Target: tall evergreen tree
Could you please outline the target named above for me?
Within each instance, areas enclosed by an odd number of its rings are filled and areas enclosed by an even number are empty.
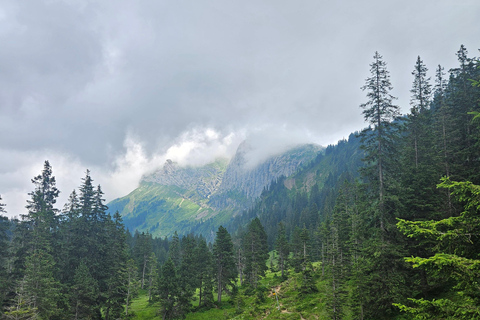
[[[33,251],[37,249],[51,250],[52,233],[57,229],[57,215],[58,209],[55,208],[55,204],[60,192],[56,187],[56,182],[55,178],[52,174],[52,168],[49,161],[45,161],[42,173],[31,180],[35,187],[35,190],[29,193],[31,199],[27,201],[28,214],[22,216],[23,220],[27,223],[32,234],[31,238],[32,240],[29,246],[29,250]]]
[[[399,107],[393,104],[394,97],[389,93],[393,88],[390,81],[390,76],[382,56],[377,52],[375,52],[374,61],[370,66],[371,76],[366,79],[366,83],[362,88],[367,94],[368,101],[360,106],[363,110],[365,121],[371,125],[368,129],[363,130],[361,134],[362,140],[362,147],[366,152],[365,161],[370,165],[370,169],[375,169],[376,173],[370,172],[369,178],[377,185],[378,191],[378,206],[380,230],[385,231],[385,186],[386,172],[388,172],[390,156],[392,151],[392,146],[396,134],[395,125],[393,121],[399,114]]]
[[[76,320],[79,319],[93,319],[96,315],[96,309],[95,311],[96,302],[99,292],[98,283],[91,275],[86,264],[82,261],[75,271],[74,282],[70,296],[72,308],[72,318]]]
[[[427,73],[428,69],[418,55],[414,70],[412,74],[414,77],[412,88],[410,91],[412,94],[410,102],[411,106],[411,117],[410,124],[414,147],[414,151],[415,167],[418,168],[419,154],[422,150],[419,144],[424,144],[431,145],[431,142],[427,140],[425,136],[426,132],[425,114],[430,104],[431,86],[429,82],[430,78],[427,77]]]
[[[178,283],[178,278],[175,266],[171,258],[168,259],[161,269],[161,273],[158,286],[160,302],[161,304],[161,315],[163,320],[168,319],[172,319],[176,317],[177,313],[176,307],[178,299],[179,292]]]
[[[201,237],[195,250],[195,259],[196,257],[195,265],[197,270],[196,272],[198,275],[199,297],[199,307],[211,307],[213,304],[213,289],[215,274],[213,256],[212,252],[208,248],[206,241],[203,237]]]
[[[181,253],[180,240],[177,231],[175,231],[171,241],[169,245],[168,257],[171,258],[176,268],[179,268],[181,263]]]
[[[278,233],[276,241],[276,250],[278,254],[278,264],[281,271],[281,275],[283,279],[285,276],[284,272],[285,272],[286,267],[288,264],[288,258],[290,251],[285,228],[284,224],[280,221],[279,226]]]
[[[427,257],[409,257],[405,259],[416,268],[425,269],[433,279],[439,279],[443,282],[450,282],[455,283],[448,294],[430,299],[418,298],[410,298],[410,304],[400,303],[396,304],[400,309],[416,319],[480,319],[480,297],[477,283],[480,279],[480,260],[478,260],[478,247],[480,243],[480,186],[467,182],[456,182],[444,177],[439,187],[449,189],[456,201],[460,203],[463,208],[460,214],[440,220],[431,220],[415,221],[399,220],[397,226],[406,236],[422,239],[429,239],[436,242],[435,254]]]
[[[52,234],[57,231],[58,221],[56,216],[57,210],[54,206],[59,193],[56,184],[55,178],[52,174],[52,169],[48,161],[45,161],[42,173],[31,180],[36,189],[30,193],[31,199],[27,201],[28,214],[22,216],[22,225],[25,227],[18,229],[17,237],[21,236],[24,238],[16,252],[22,262],[24,261],[24,270],[21,271],[22,277],[17,283],[17,287],[16,291],[24,295],[25,299],[16,298],[24,301],[28,301],[28,305],[23,306],[34,309],[40,317],[51,319],[60,314],[58,305],[60,297],[60,283],[54,278],[55,264],[52,254]]]
[[[148,260],[152,252],[152,239],[149,233],[141,232],[143,233],[136,233],[135,235],[136,239],[134,248],[133,249],[133,255],[137,263],[141,276],[141,288],[143,289],[145,285],[146,274],[147,272]]]
[[[125,278],[126,282],[125,285],[126,289],[125,310],[125,314],[128,318],[129,314],[129,307],[131,304],[131,300],[137,295],[140,283],[138,279],[138,269],[134,260],[132,259],[127,260]]]
[[[265,272],[268,268],[266,262],[268,258],[268,253],[267,236],[263,227],[259,219],[255,218],[250,223],[247,228],[247,232],[244,237],[243,244],[246,262],[245,263],[245,271],[246,279],[252,286],[256,288],[260,278],[264,276]]]
[[[7,218],[1,214],[6,213],[5,204],[0,202],[0,317],[1,317],[3,310],[3,303],[6,297],[7,292],[9,288],[9,284],[8,269],[7,265],[9,253],[8,250],[10,245],[7,234],[7,231],[9,227],[9,222]],[[0,195],[0,201],[3,200]]]
[[[107,231],[108,249],[109,272],[109,276],[107,282],[107,289],[105,293],[105,302],[104,306],[105,318],[106,320],[117,319],[121,316],[126,299],[128,295],[128,268],[127,261],[129,260],[126,241],[127,235],[120,215],[117,210],[113,217],[113,221],[109,220]]]
[[[213,252],[215,261],[217,282],[217,302],[221,302],[222,293],[226,291],[229,292],[229,287],[233,287],[236,279],[237,279],[232,239],[229,233],[224,227],[220,226],[216,234],[216,238],[213,247]]]

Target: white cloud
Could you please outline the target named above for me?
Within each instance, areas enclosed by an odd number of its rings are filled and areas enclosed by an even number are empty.
[[[418,54],[426,62],[432,76],[436,65],[440,63],[448,70],[456,65],[455,53],[463,42],[470,51],[470,56],[477,54],[480,6],[477,1],[433,0],[361,1],[244,1],[207,0],[203,2],[106,0],[102,1],[65,0],[38,0],[34,1],[2,0],[0,7],[0,141],[0,190],[9,211],[19,211],[25,204],[15,205],[21,194],[31,191],[30,179],[40,172],[44,159],[50,159],[64,198],[79,184],[87,168],[91,170],[93,179],[104,187],[107,198],[121,196],[130,190],[143,173],[161,165],[167,156],[181,163],[201,165],[218,156],[231,155],[240,141],[248,137],[256,147],[251,159],[252,164],[290,144],[300,142],[333,143],[364,126],[359,106],[366,98],[360,87],[364,84],[374,52],[378,50],[388,63],[395,95],[404,112],[408,111],[413,65]]]

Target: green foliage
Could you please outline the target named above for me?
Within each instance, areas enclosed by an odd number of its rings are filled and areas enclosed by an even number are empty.
[[[217,283],[216,281],[217,293],[217,298],[218,302],[221,302],[222,294],[225,291],[230,291],[229,288],[234,287],[237,275],[234,257],[233,245],[230,234],[228,232],[224,227],[220,226],[217,232],[216,238],[213,247],[213,254],[215,263]]]
[[[95,307],[96,303],[95,302],[98,297],[99,292],[98,283],[91,275],[86,264],[82,261],[75,271],[74,282],[70,296],[73,308],[72,313],[74,319],[84,319],[93,318],[96,313]]]
[[[397,225],[401,231],[409,237],[418,238],[431,238],[437,243],[435,255],[426,258],[420,257],[409,257],[404,259],[415,268],[422,268],[433,278],[454,280],[455,285],[451,288],[455,296],[451,298],[427,301],[423,299],[409,299],[414,306],[408,306],[404,304],[397,304],[400,310],[414,315],[418,319],[430,317],[434,315],[450,319],[480,319],[480,296],[478,285],[480,278],[480,260],[478,260],[478,247],[480,243],[480,186],[467,182],[456,182],[444,177],[438,188],[448,188],[455,199],[462,205],[463,209],[459,215],[439,220],[417,221],[399,220]]]
[[[266,262],[268,258],[267,236],[259,219],[255,218],[250,223],[247,228],[247,231],[243,239],[243,250],[245,257],[245,270],[246,280],[255,288],[257,288],[258,280],[264,276],[265,272],[268,268]]]

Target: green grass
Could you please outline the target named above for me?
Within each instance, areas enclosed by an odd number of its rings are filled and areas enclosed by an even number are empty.
[[[217,306],[209,310],[193,312],[186,315],[186,320],[235,319],[303,319],[309,320],[329,318],[326,307],[324,288],[327,284],[318,279],[315,281],[320,292],[301,296],[298,291],[300,284],[301,275],[290,270],[288,280],[282,281],[280,276],[280,272],[272,272],[268,271],[265,276],[260,282],[259,287],[265,287],[263,303],[259,301],[256,291],[250,289],[246,286],[241,287],[236,298],[232,300],[227,296],[222,296],[222,302],[220,306]],[[134,299],[131,307],[136,316],[131,319],[161,319],[157,312],[160,308],[159,304],[148,304],[146,293],[142,292],[138,298]],[[274,288],[278,290],[279,306],[275,297],[272,293]],[[192,309],[199,305],[197,300],[192,303]],[[315,267],[320,270],[319,263],[314,263]]]
[[[156,320],[160,320],[162,319],[160,315],[157,315],[158,310],[160,309],[160,305],[157,303],[153,304],[148,302],[148,293],[144,290],[140,290],[139,296],[133,300],[129,310],[129,313],[134,316],[130,319],[147,320],[147,319]]]

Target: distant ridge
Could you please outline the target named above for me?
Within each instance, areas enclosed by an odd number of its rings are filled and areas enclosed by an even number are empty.
[[[269,157],[257,164],[252,165],[248,158],[251,147],[246,143],[242,143],[238,148],[235,155],[230,162],[226,159],[218,159],[211,163],[200,167],[182,166],[168,159],[162,167],[150,174],[143,177],[139,187],[126,196],[111,201],[108,205],[110,213],[120,212],[127,228],[131,231],[149,232],[156,236],[171,236],[176,230],[180,234],[186,233],[197,224],[207,219],[212,219],[220,223],[227,220],[253,205],[264,189],[268,187],[271,182],[283,176],[287,177],[291,175],[304,165],[310,162],[324,149],[320,146],[312,144],[296,146],[285,152]]]

